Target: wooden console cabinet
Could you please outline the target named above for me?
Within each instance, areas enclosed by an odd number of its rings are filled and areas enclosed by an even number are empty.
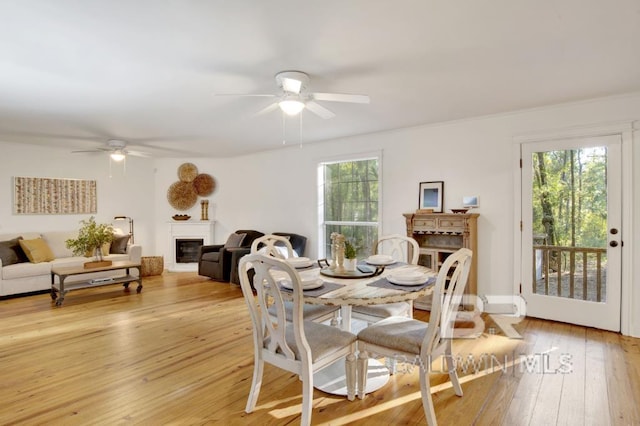
[[[462,247],[470,249],[473,253],[472,263],[466,288],[465,294],[477,294],[477,220],[478,214],[417,213],[405,213],[407,236],[414,238],[418,243],[420,247],[419,264],[423,265],[437,271],[448,256]],[[417,299],[413,305],[418,309],[430,310],[431,300]]]

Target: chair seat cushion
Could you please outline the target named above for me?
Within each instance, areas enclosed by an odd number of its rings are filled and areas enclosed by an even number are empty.
[[[332,354],[337,350],[348,346],[352,344],[356,341],[356,336],[350,332],[344,331],[338,328],[309,321],[304,321],[304,326],[306,338],[311,350],[313,363],[327,356]],[[296,359],[300,360],[299,350],[296,344],[292,325],[287,328],[285,339],[287,343],[296,355]],[[268,345],[268,337],[265,342],[265,346]]]
[[[374,305],[353,306],[352,311],[355,314],[359,313],[382,318],[385,318],[393,316],[407,316],[411,309],[411,304],[406,302],[399,302],[395,303]]]
[[[219,252],[206,252],[208,253],[204,253],[201,257],[201,260],[204,261],[215,262],[219,262],[219,258],[220,254]]]
[[[428,323],[404,317],[389,317],[369,326],[361,331],[358,335],[358,340],[380,346],[397,349],[409,353],[416,354],[420,354],[421,346],[427,331]]]
[[[307,304],[303,304],[303,320],[311,321],[317,318],[325,316],[338,310],[339,308],[335,306],[321,305]],[[292,302],[284,302],[285,312],[287,318],[289,321],[291,317],[292,319],[293,303]],[[273,304],[268,309],[269,314],[272,316],[276,316],[276,310]]]

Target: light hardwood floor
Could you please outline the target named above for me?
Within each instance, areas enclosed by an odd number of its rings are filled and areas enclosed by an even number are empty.
[[[197,425],[206,424],[271,425],[298,424],[300,419],[301,388],[298,377],[267,365],[257,409],[253,414],[244,413],[253,367],[251,326],[239,287],[211,281],[192,273],[164,273],[162,277],[146,277],[142,294],[126,293],[117,285],[69,292],[62,307],[57,309],[46,294],[0,301],[0,424],[97,425]],[[443,374],[432,374],[431,383],[437,417],[441,425],[548,425],[553,424],[640,425],[640,340],[593,329],[527,318],[517,328],[525,339],[512,341],[487,324],[487,332],[478,338],[455,340],[453,353],[480,361],[482,354],[495,355],[493,370],[488,360],[476,374],[460,371],[465,396],[457,398]],[[313,424],[411,424],[425,424],[416,370],[402,364],[399,371],[383,388],[356,402],[314,391]],[[570,357],[570,373],[552,374],[561,364],[563,353]],[[548,360],[547,364],[522,363],[522,354]],[[416,311],[417,318],[427,319],[426,312]],[[544,367],[544,374],[532,371]]]

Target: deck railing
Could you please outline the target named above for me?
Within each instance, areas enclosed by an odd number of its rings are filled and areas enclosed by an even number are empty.
[[[599,302],[603,301],[606,284],[606,248],[570,247],[539,245],[533,245],[533,287],[534,293],[592,300]]]

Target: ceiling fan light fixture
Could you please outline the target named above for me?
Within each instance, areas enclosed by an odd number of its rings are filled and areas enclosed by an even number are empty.
[[[304,109],[305,105],[304,103],[298,100],[287,99],[279,102],[278,104],[281,110],[286,114],[290,116],[294,116],[300,113]]]
[[[113,161],[120,162],[124,160],[125,159],[125,155],[122,151],[118,150],[111,153],[110,156]]]

